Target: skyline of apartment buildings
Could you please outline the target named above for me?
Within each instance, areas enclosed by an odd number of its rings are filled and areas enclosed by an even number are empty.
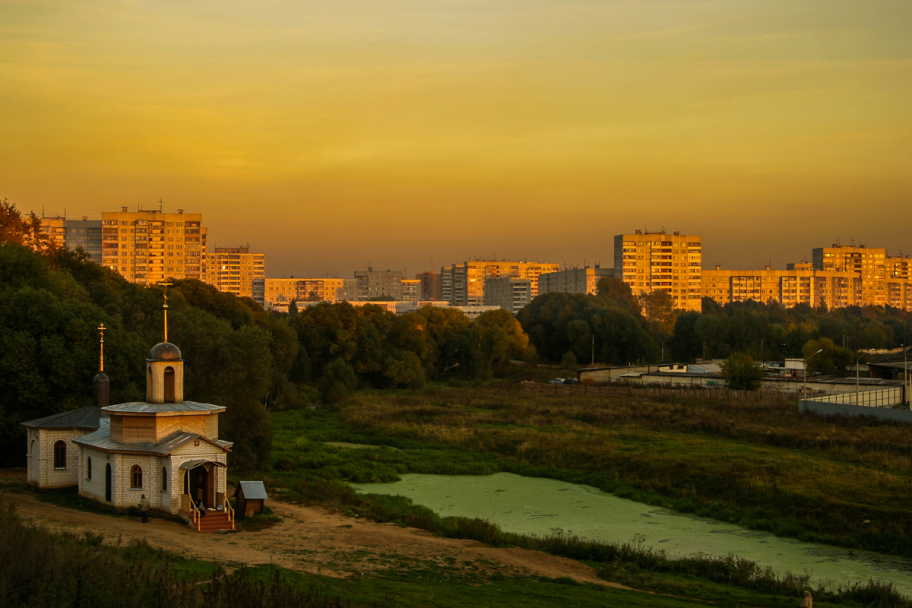
[[[264,253],[251,253],[248,247],[221,247],[208,252],[208,231],[200,214],[151,210],[128,211],[124,206],[120,212],[103,212],[101,220],[46,217],[41,219],[42,228],[57,244],[72,249],[82,247],[93,260],[118,272],[129,281],[149,286],[170,279],[198,279],[240,297],[251,297],[268,308],[286,307],[290,301],[372,301],[388,298],[398,301],[446,301],[452,306],[485,306],[494,303],[515,312],[540,294],[556,292],[595,294],[598,281],[612,275],[628,285],[635,297],[659,290],[669,293],[677,310],[701,311],[703,296],[722,304],[752,300],[778,303],[788,308],[803,303],[814,307],[889,306],[912,311],[912,257],[889,255],[886,249],[853,244],[811,248],[811,262],[789,263],[786,269],[702,269],[702,236],[663,231],[619,234],[614,237],[614,268],[588,267],[563,269],[555,263],[476,259],[417,274],[410,280],[400,270],[354,271],[354,278],[267,279]],[[527,284],[509,279],[528,279]]]
[[[560,271],[560,265],[550,263],[486,260],[474,260],[443,267],[440,274],[441,287],[440,291],[442,299],[455,306],[484,305],[485,280],[509,277],[530,279],[532,299],[538,295],[538,278],[541,274]]]

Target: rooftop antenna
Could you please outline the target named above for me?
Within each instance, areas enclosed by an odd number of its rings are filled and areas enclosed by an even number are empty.
[[[100,360],[99,371],[102,372],[104,371],[104,332],[106,328],[102,322],[98,329],[100,332]]]
[[[168,342],[168,327],[167,320],[168,302],[167,287],[173,285],[170,283],[164,282],[159,284],[159,286],[163,286],[165,288],[163,308],[164,312],[164,342]]]
[[[162,204],[162,199],[160,196],[159,203],[159,212],[162,212],[163,209]]]

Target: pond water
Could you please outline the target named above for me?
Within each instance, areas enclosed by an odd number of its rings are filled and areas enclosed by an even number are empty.
[[[507,473],[485,476],[459,476],[404,474],[399,482],[379,484],[351,484],[356,491],[405,496],[443,516],[462,516],[486,519],[506,531],[544,535],[557,528],[587,539],[610,542],[626,542],[642,535],[646,545],[663,549],[671,556],[698,554],[721,555],[732,553],[778,570],[810,575],[815,582],[835,587],[846,582],[874,580],[893,582],[901,593],[912,596],[912,560],[891,556],[779,538],[767,533],[749,530],[730,524],[655,507],[616,497],[591,487],[543,478],[529,478]]]

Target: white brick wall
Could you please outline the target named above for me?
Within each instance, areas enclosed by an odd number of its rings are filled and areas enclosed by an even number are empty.
[[[92,498],[100,502],[105,503],[105,491],[106,465],[110,462],[108,459],[108,454],[88,447],[83,446],[81,450],[80,461],[79,489],[80,495]],[[88,469],[87,462],[90,457],[92,461],[92,477],[90,481],[87,477],[87,473]]]
[[[198,459],[204,459],[227,464],[227,453],[221,449],[205,441],[200,441],[197,447],[192,440],[171,454],[172,487],[176,490],[171,494],[172,502],[172,513],[178,513],[184,488],[184,476],[187,472],[179,468],[183,462]],[[216,469],[215,492],[225,492],[227,487],[227,471],[225,467],[213,467]]]
[[[77,486],[79,482],[79,465],[80,455],[79,446],[72,443],[72,439],[84,436],[91,431],[72,429],[29,429],[27,443],[28,481],[37,485],[42,488],[55,488]],[[54,445],[59,439],[67,443],[66,469],[54,469]]]

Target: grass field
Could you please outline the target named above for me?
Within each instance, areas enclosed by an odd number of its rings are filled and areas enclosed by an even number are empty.
[[[397,520],[444,535],[471,538],[494,545],[520,545],[605,564],[604,547],[557,545],[505,535],[485,522],[443,518],[399,498],[354,495],[342,481],[364,482],[393,481],[402,473],[487,474],[502,471],[587,484],[623,497],[805,540],[912,556],[908,504],[912,504],[912,459],[908,447],[907,426],[854,419],[823,419],[799,412],[794,402],[772,402],[525,395],[515,383],[492,383],[472,386],[433,385],[419,391],[361,392],[337,408],[274,414],[275,440],[273,470],[264,473],[269,485],[288,497],[332,506],[380,521]],[[675,574],[672,567],[626,567],[621,559],[611,578],[657,590],[679,589],[679,595],[702,598],[709,579],[699,575],[700,566]],[[855,590],[876,605],[895,605],[896,597],[876,601],[880,589]],[[328,445],[326,441],[362,445],[360,449]],[[849,595],[831,595],[831,600],[847,601]],[[767,598],[773,587],[759,593]]]
[[[908,426],[855,419],[824,419],[801,413],[789,402],[686,401],[526,395],[510,384],[474,387],[433,387],[417,393],[360,393],[336,410],[298,411],[275,414],[274,485],[293,488],[296,480],[315,479],[363,482],[394,481],[400,473],[485,474],[504,471],[587,484],[634,500],[723,520],[783,536],[911,556],[912,457]],[[354,450],[324,445],[326,440],[383,446],[375,450]]]

